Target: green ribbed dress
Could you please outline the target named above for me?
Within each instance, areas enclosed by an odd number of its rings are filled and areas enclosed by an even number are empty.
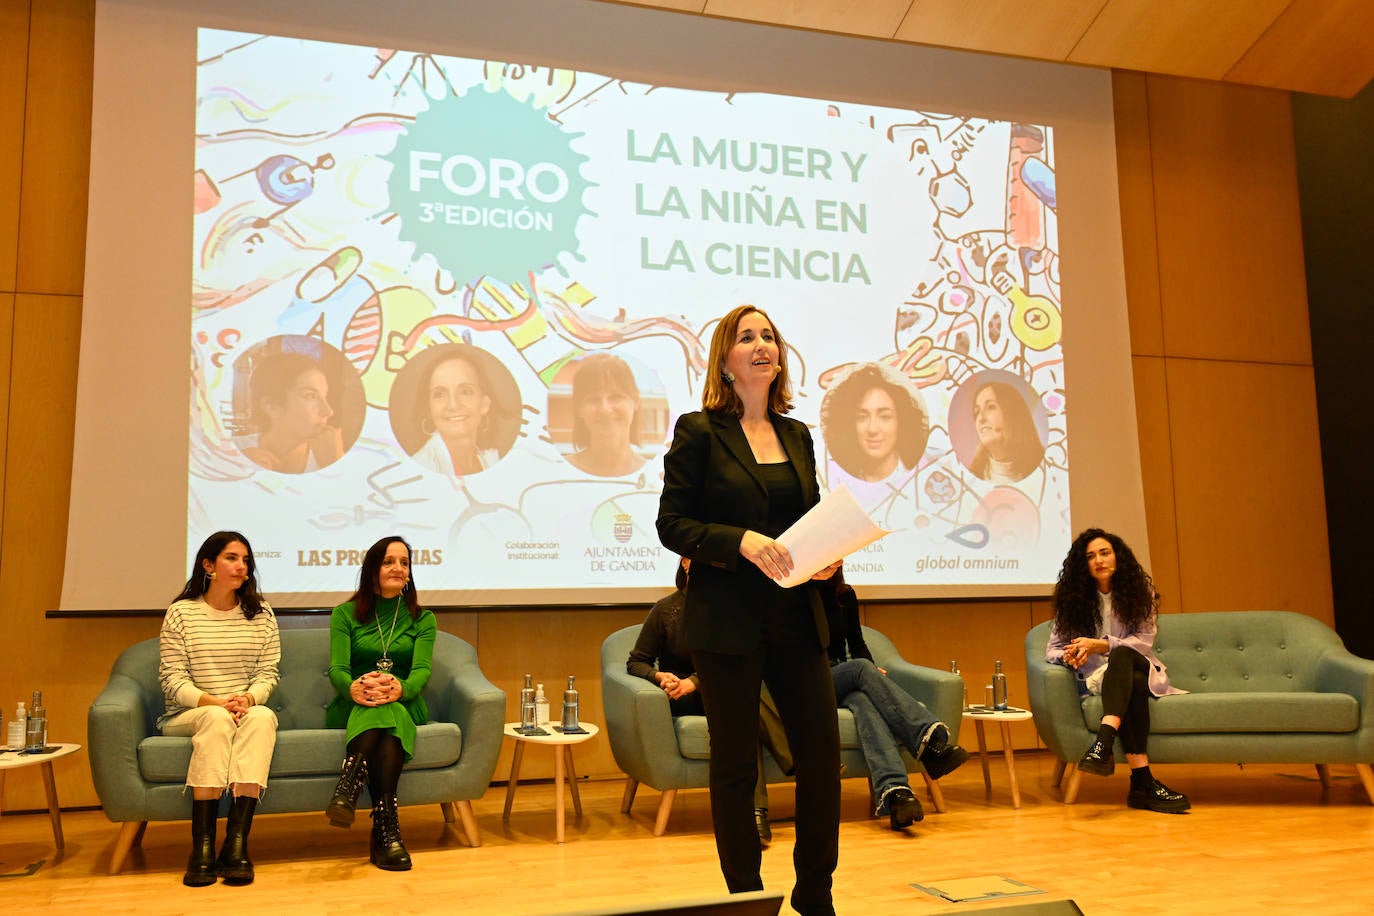
[[[327,709],[326,726],[345,729],[349,741],[365,730],[380,728],[388,730],[401,741],[407,760],[412,757],[417,724],[428,722],[428,712],[422,692],[430,677],[432,655],[437,627],[435,615],[430,610],[421,610],[417,618],[412,618],[404,604],[378,598],[376,618],[364,624],[356,621],[354,603],[348,602],[334,608],[331,618],[330,659],[329,677],[338,694]],[[393,663],[391,673],[401,681],[403,689],[400,701],[375,707],[361,706],[353,702],[349,693],[350,684],[363,674],[376,670],[384,640]]]

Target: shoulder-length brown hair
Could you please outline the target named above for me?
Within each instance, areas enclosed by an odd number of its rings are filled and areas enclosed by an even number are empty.
[[[741,417],[745,406],[724,374],[726,357],[735,340],[741,320],[747,315],[755,312],[763,316],[772,329],[778,350],[778,364],[780,369],[770,388],[768,408],[773,413],[786,414],[793,408],[793,399],[788,366],[788,350],[780,331],[769,315],[757,306],[746,304],[738,306],[725,315],[716,326],[711,340],[702,402],[704,411],[720,411]]]

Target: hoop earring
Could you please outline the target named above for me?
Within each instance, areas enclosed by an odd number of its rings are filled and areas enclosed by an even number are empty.
[[[734,373],[727,369],[722,369],[720,374],[722,379],[728,384],[732,384],[736,379]]]
[[[426,418],[421,421],[420,426],[421,432],[426,436],[431,436],[438,430],[430,418]]]

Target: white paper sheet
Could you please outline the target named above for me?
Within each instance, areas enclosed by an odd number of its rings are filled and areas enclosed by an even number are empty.
[[[842,484],[830,491],[810,510],[776,540],[788,549],[793,562],[793,572],[777,582],[788,588],[809,580],[816,572],[890,533],[875,524]]]

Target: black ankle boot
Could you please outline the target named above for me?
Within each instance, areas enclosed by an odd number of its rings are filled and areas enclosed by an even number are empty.
[[[366,761],[360,753],[347,756],[342,765],[340,777],[333,792],[333,796],[326,809],[331,825],[339,827],[350,827],[355,819],[356,803],[366,778]]]
[[[194,799],[192,805],[192,848],[182,883],[190,888],[212,885],[217,879],[215,857],[216,823],[218,798],[207,800]]]
[[[1078,763],[1076,769],[1093,775],[1104,776],[1109,776],[1114,772],[1115,764],[1112,744],[1104,741],[1101,737],[1095,739]]]
[[[937,750],[929,745],[919,759],[923,768],[930,779],[937,780],[952,772],[969,759],[969,752],[960,746],[945,743]]]
[[[908,786],[896,786],[885,792],[881,802],[886,805],[889,816],[890,826],[892,830],[900,830],[924,819],[924,813],[920,802]]]
[[[756,830],[761,846],[767,846],[771,843],[772,837],[771,827],[768,816],[768,808],[756,807],[754,811]]]
[[[404,845],[400,832],[396,796],[383,797],[379,802],[375,803],[372,812],[372,821],[370,859],[371,863],[384,870],[397,871],[411,870],[412,864],[411,859]]]
[[[219,876],[229,885],[247,885],[254,881],[254,866],[249,856],[247,843],[257,802],[256,798],[244,796],[235,797],[226,821],[226,831],[223,844],[216,862]]]

